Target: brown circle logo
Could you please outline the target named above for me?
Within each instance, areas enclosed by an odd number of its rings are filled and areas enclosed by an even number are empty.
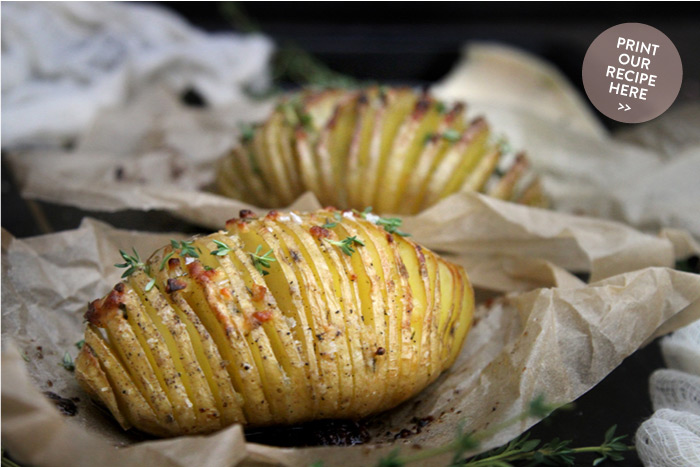
[[[625,23],[610,28],[599,35],[590,46],[583,61],[582,76],[585,90],[591,102],[601,113],[614,120],[625,123],[641,123],[655,118],[665,112],[676,99],[682,82],[682,65],[679,53],[672,42],[665,34],[653,27],[639,23]]]

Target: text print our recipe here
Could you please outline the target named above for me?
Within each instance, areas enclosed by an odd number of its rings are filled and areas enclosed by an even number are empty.
[[[655,56],[660,45],[633,40],[622,37],[618,37],[617,42],[617,49],[623,48],[623,52],[618,57],[618,61],[621,66],[607,65],[606,77],[614,79],[610,82],[609,93],[645,100],[648,92],[648,87],[655,87],[657,76],[640,70],[645,70],[649,71],[649,66],[651,62],[651,57]],[[638,84],[639,86],[624,83],[626,82]],[[623,68],[626,66],[632,67],[633,69]],[[634,54],[627,53],[632,51]]]

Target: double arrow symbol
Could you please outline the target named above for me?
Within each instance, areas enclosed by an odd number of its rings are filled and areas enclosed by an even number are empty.
[[[627,104],[622,105],[624,104],[619,103],[619,105],[618,110],[622,110],[627,111],[631,109],[631,107]],[[626,109],[625,107],[626,105]]]

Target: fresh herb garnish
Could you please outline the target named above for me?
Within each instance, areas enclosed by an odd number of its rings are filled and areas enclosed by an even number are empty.
[[[302,126],[308,130],[311,130],[313,127],[313,119],[311,115],[307,113],[300,113],[299,118],[302,125]]]
[[[262,176],[264,174],[263,173],[258,164],[257,159],[257,158],[254,152],[249,150],[250,151],[245,151],[250,164],[252,170],[254,174],[258,176]]]
[[[435,108],[437,112],[441,114],[445,114],[447,110],[447,107],[445,103],[441,101],[437,101],[435,105]]]
[[[175,249],[164,256],[162,261],[161,262],[159,269],[161,271],[163,270],[166,264],[171,257],[175,254]]]
[[[85,341],[84,339],[80,339],[82,340],[76,342],[75,345],[79,350],[81,350],[85,343]]]
[[[151,278],[151,279],[146,285],[144,289],[145,292],[148,292],[152,290],[155,285],[156,280],[155,278]]]
[[[500,136],[496,139],[495,143],[498,147],[502,155],[503,154],[507,154],[511,152],[512,152],[512,147],[510,143],[506,137],[504,136]]]
[[[229,254],[232,250],[230,246],[223,242],[218,240],[213,240],[213,242],[217,245],[217,249],[210,252],[211,255],[220,256],[224,256]]]
[[[402,219],[398,218],[384,218],[377,216],[371,215],[373,216],[369,219],[368,218],[372,211],[372,207],[368,207],[360,214],[363,219],[370,220],[372,222],[383,227],[388,233],[395,234],[403,237],[407,237],[411,236],[410,234],[403,232],[397,229],[402,225]]]
[[[347,237],[341,241],[337,241],[326,239],[325,240],[329,243],[340,248],[343,253],[350,256],[356,251],[351,247],[354,245],[365,246],[365,244],[355,236],[351,237]]]
[[[126,263],[114,264],[115,267],[120,268],[127,268],[127,270],[122,274],[121,278],[125,278],[129,276],[139,269],[144,268],[145,270],[146,265],[142,262],[135,248],[132,248],[134,255],[130,255],[123,250],[119,250],[120,254]]]
[[[197,252],[193,246],[194,241],[181,241],[179,242],[175,240],[171,240],[171,246],[175,249],[180,249],[180,254],[183,256],[189,256],[195,258],[200,258]]]
[[[449,129],[442,133],[442,138],[448,141],[453,143],[459,141],[460,137],[460,133],[457,130],[453,129]]]
[[[546,416],[559,407],[545,403],[544,398],[540,396],[533,400],[525,411],[514,417],[480,432],[465,432],[463,424],[459,426],[456,438],[447,444],[418,452],[414,454],[403,456],[398,448],[379,461],[377,465],[387,467],[399,467],[412,463],[423,462],[427,459],[448,453],[453,453],[451,465],[462,465],[474,467],[483,467],[490,466],[507,467],[518,461],[529,461],[528,465],[575,465],[575,455],[586,453],[597,453],[601,455],[593,462],[594,467],[607,459],[618,461],[623,459],[623,453],[634,450],[634,446],[625,445],[622,441],[626,436],[615,436],[616,425],[610,427],[605,434],[603,443],[599,446],[579,447],[571,447],[572,441],[555,439],[540,446],[540,440],[530,439],[527,433],[502,446],[470,458],[464,459],[467,453],[478,448],[481,442],[509,426],[533,417],[540,418]]]
[[[334,215],[335,222],[332,222],[328,219],[326,219],[326,223],[323,224],[322,227],[328,229],[336,227],[338,224],[342,219],[342,217],[340,213],[336,212]]]
[[[245,143],[252,141],[254,138],[254,128],[252,124],[245,123],[241,123],[240,126],[241,140]]]
[[[441,138],[452,143],[459,141],[461,137],[460,133],[454,129],[449,129],[441,133],[428,133],[425,135],[423,143],[426,144],[430,143],[436,136]]]
[[[66,351],[61,362],[62,366],[67,370],[71,372],[75,370],[75,366],[72,358],[70,354]]]
[[[255,253],[250,253],[254,267],[263,275],[267,275],[270,273],[266,269],[270,269],[270,263],[276,261],[276,260],[272,254],[272,248],[268,252],[261,256],[260,253],[262,249],[262,245],[258,245]]]
[[[182,256],[189,256],[195,258],[199,258],[199,255],[193,246],[193,241],[178,241],[171,239],[170,242],[173,250],[166,254],[161,261],[159,266],[159,270],[162,271],[170,258],[179,250]],[[197,250],[201,251],[198,247]]]
[[[21,354],[22,359],[26,362],[28,362],[31,360],[25,351],[22,351]]]

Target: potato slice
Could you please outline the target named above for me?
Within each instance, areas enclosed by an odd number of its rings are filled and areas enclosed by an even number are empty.
[[[539,180],[535,178],[514,201],[526,205],[545,208],[549,207],[549,201],[545,195]]]
[[[369,155],[375,121],[381,110],[386,105],[385,100],[379,98],[379,88],[373,87],[358,96],[357,101],[357,118],[344,170],[347,186],[347,206],[360,206],[367,168],[369,164]]]
[[[394,239],[391,235],[369,223],[353,217],[344,220],[342,226],[352,234],[367,239],[365,247],[360,251],[369,253],[370,257],[362,257],[369,271],[374,271],[373,279],[382,293],[382,307],[373,306],[376,335],[378,340],[377,347],[382,347],[385,351],[376,356],[376,373],[397,382],[395,387],[386,387],[378,404],[392,406],[397,395],[406,393],[410,381],[404,377],[410,372],[407,366],[414,358],[413,347],[406,344],[410,339],[411,332],[405,321],[411,298],[405,293],[404,282],[399,275],[393,252],[390,247],[389,238]]]
[[[386,101],[386,108],[377,113],[377,119],[373,131],[368,160],[367,169],[363,175],[363,193],[361,207],[372,206],[375,202],[377,194],[382,186],[382,179],[386,165],[386,161],[393,146],[397,134],[401,125],[413,109],[418,98],[416,94],[409,88],[400,88],[380,91],[380,97]]]
[[[185,325],[193,345],[198,364],[205,375],[216,404],[216,409],[220,415],[222,427],[236,422],[245,423],[246,418],[243,412],[243,398],[235,389],[228,371],[229,362],[222,358],[214,340],[211,335],[197,315],[182,295],[181,291],[174,288],[168,291],[169,287],[169,280],[175,280],[185,274],[180,266],[181,260],[177,257],[172,257],[168,260],[164,256],[172,251],[172,247],[168,247],[159,254],[155,255],[149,261],[151,271],[156,271],[155,275],[158,284],[166,284],[164,297],[175,313],[178,319]]]
[[[355,126],[357,121],[357,103],[356,98],[344,100],[337,105],[333,114],[320,133],[316,149],[316,163],[320,170],[321,183],[322,187],[322,198],[325,203],[334,205],[347,203],[347,189],[345,177],[345,169]]]
[[[345,333],[353,367],[354,390],[352,403],[348,405],[346,416],[359,416],[371,413],[376,403],[376,397],[366,389],[372,387],[372,378],[369,373],[376,373],[376,360],[379,356],[377,350],[381,348],[381,355],[385,354],[383,342],[377,345],[375,332],[370,325],[374,320],[366,320],[362,312],[362,296],[360,290],[368,285],[369,280],[361,260],[353,264],[352,257],[359,258],[363,249],[357,249],[357,254],[347,255],[341,252],[331,245],[321,242],[321,249],[327,257],[330,270],[333,276],[337,296],[341,297],[339,315],[345,319]],[[334,230],[340,239],[350,236],[337,222],[331,227],[329,218],[322,216],[315,216],[310,220],[316,222],[319,226],[327,225],[329,230]],[[372,309],[371,296],[368,292],[366,298],[368,302],[364,305],[364,309]],[[334,219],[337,211],[327,210],[330,219]]]
[[[320,168],[317,159],[315,149],[320,131],[326,126],[328,121],[332,116],[338,104],[347,98],[342,90],[329,90],[302,97],[301,109],[303,114],[308,115],[309,125],[299,125],[293,128],[295,139],[295,147],[299,168],[301,181],[304,187],[320,196],[324,189]]]
[[[269,190],[264,182],[263,175],[256,149],[252,143],[247,143],[241,147],[236,148],[232,151],[231,156],[235,162],[236,167],[239,171],[240,175],[237,179],[256,202],[267,199],[265,193]],[[274,200],[278,199],[275,195],[270,197]]]
[[[482,119],[476,119],[470,123],[457,142],[453,143],[441,160],[431,177],[425,193],[424,206],[430,206],[436,203],[439,199],[452,193],[459,188],[460,184],[482,157],[482,147],[488,136],[488,127]]]
[[[220,189],[224,195],[232,198],[239,199],[245,202],[255,201],[248,195],[249,191],[245,187],[244,182],[239,179],[240,169],[236,169],[236,164],[235,157],[227,157],[219,160],[216,166],[216,184]]]
[[[137,312],[133,308],[134,301],[130,299],[131,311],[125,301],[130,298],[129,287],[121,281],[110,293],[105,299],[98,300],[90,304],[86,317],[91,324],[105,329],[111,347],[115,348],[120,359],[123,363],[141,393],[149,395],[148,402],[153,409],[160,423],[169,431],[178,432],[181,428],[175,417],[173,407],[163,387],[162,380],[162,374],[157,374],[153,367],[150,356],[142,345],[132,326],[128,320],[128,312]]]
[[[132,426],[126,417],[127,410],[121,410],[115,394],[113,386],[110,382],[108,376],[102,368],[100,361],[91,346],[84,343],[75,361],[76,377],[81,385],[86,388],[86,390],[92,399],[98,400],[112,412],[120,425],[126,430]],[[142,405],[147,407],[146,401],[140,398]],[[152,411],[149,412],[153,415]]]
[[[228,369],[234,383],[245,400],[243,408],[247,418],[256,420],[258,424],[264,425],[272,420],[271,408],[264,391],[263,369],[256,361],[257,356],[248,344],[246,338],[246,327],[242,321],[236,318],[237,311],[228,307],[216,287],[214,279],[210,278],[205,274],[195,274],[194,265],[199,263],[195,261],[189,262],[188,275],[177,278],[186,284],[181,293],[190,306],[194,310],[213,338],[224,359],[228,362]]]
[[[248,259],[240,250],[240,242],[221,235],[218,240],[232,248],[228,255],[217,256],[210,254],[202,255],[203,264],[213,270],[223,269],[225,278],[218,281],[222,297],[233,304],[238,312],[233,317],[238,319],[240,327],[248,326],[250,329],[247,338],[257,364],[263,371],[264,389],[273,411],[273,416],[282,420],[291,421],[298,419],[296,412],[302,405],[292,390],[290,375],[286,373],[293,368],[286,362],[291,357],[282,349],[272,321],[283,335],[286,325],[280,311],[270,297],[265,301],[267,291],[262,276],[249,264]],[[203,246],[209,252],[217,250],[217,245],[212,241],[207,241]]]
[[[334,343],[339,354],[338,363],[341,371],[339,413],[342,417],[356,416],[358,410],[353,406],[357,396],[363,386],[358,386],[358,381],[363,379],[365,368],[362,347],[355,344],[362,338],[357,332],[357,328],[348,328],[348,323],[361,326],[361,315],[358,321],[353,300],[354,296],[351,289],[350,281],[344,271],[345,267],[340,256],[348,256],[337,249],[329,240],[339,238],[329,229],[322,227],[323,219],[315,216],[304,216],[301,225],[290,224],[298,238],[305,237],[309,239],[305,244],[307,250],[314,259],[313,265],[321,278],[331,278],[329,282],[324,282],[327,303],[329,307],[329,323],[331,327],[330,338]]]
[[[263,140],[259,146],[260,156],[264,161],[262,165],[270,172],[265,174],[270,186],[275,186],[275,192],[278,194],[281,205],[286,205],[291,203],[299,193],[292,188],[290,170],[293,164],[291,160],[285,160],[285,156],[290,153],[280,151],[280,144],[282,137],[282,128],[284,117],[283,113],[278,110],[273,113],[266,121],[260,131]]]
[[[478,191],[482,192],[493,172],[498,165],[501,154],[497,148],[493,148],[488,150],[471,173],[464,182],[459,192],[465,192]]]
[[[406,186],[403,201],[395,212],[398,214],[411,214],[419,211],[432,174],[452,143],[442,135],[449,134],[462,134],[465,128],[464,113],[464,104],[457,104],[444,116],[434,134],[424,140],[424,147],[415,167],[406,177]]]
[[[373,206],[376,206],[379,212],[397,212],[399,203],[403,201],[403,197],[406,181],[415,165],[416,159],[423,149],[426,138],[435,132],[441,115],[433,99],[424,93],[417,101],[413,109],[402,124],[397,134],[383,170],[381,183],[386,188],[377,192]]]
[[[184,431],[188,433],[192,432],[197,425],[192,402],[189,398],[179,371],[175,367],[174,361],[179,355],[175,354],[175,359],[167,347],[164,337],[157,329],[146,310],[146,306],[135,291],[132,278],[129,278],[123,298],[123,303],[126,308],[127,320],[130,324],[154,372],[157,379],[173,407],[173,413],[177,422]]]
[[[290,330],[289,339],[293,339],[295,349],[304,365],[302,374],[295,376],[300,380],[296,392],[303,401],[305,409],[310,414],[317,412],[322,404],[318,389],[321,384],[321,375],[316,356],[316,341],[310,301],[302,285],[302,281],[295,271],[295,263],[300,260],[299,253],[293,249],[289,250],[288,246],[280,240],[284,235],[271,229],[261,226],[257,229],[249,229],[250,245],[262,245],[264,249],[273,250],[275,262],[271,263],[269,274],[264,276],[267,288],[283,314]],[[285,352],[291,352],[290,343],[285,343]]]
[[[169,436],[177,433],[178,427],[172,422],[165,424],[161,422],[148,401],[144,397],[120,359],[104,339],[96,326],[89,324],[85,333],[85,344],[80,354],[90,352],[100,363],[100,367],[106,376],[115,396],[119,409],[119,413],[133,425],[160,436]],[[82,365],[76,365],[76,372],[79,382],[86,382],[81,380]],[[104,386],[98,385],[91,388],[102,394]],[[79,356],[78,361],[83,359]]]
[[[312,309],[312,317],[316,324],[314,331],[317,342],[317,359],[323,367],[323,374],[327,375],[335,373],[338,382],[327,386],[320,400],[328,402],[329,410],[342,411],[351,399],[353,388],[352,363],[349,357],[344,334],[344,321],[335,312],[341,309],[337,299],[331,290],[332,278],[317,246],[308,231],[302,228],[303,223],[289,222],[280,222],[275,225],[286,234],[287,238],[283,240],[287,245],[300,253],[302,260],[296,263],[303,272],[304,284],[308,291],[309,298],[317,303]]]
[[[525,173],[528,167],[528,163],[523,153],[519,153],[516,157],[514,162],[507,171],[493,187],[488,190],[486,194],[501,199],[508,200],[512,198],[517,182]]]
[[[151,334],[155,331],[163,340],[167,348],[160,348],[160,358],[168,361],[163,365],[180,376],[188,399],[180,402],[187,406],[191,405],[195,418],[192,430],[207,432],[220,427],[220,415],[218,411],[211,408],[215,406],[214,398],[203,371],[197,359],[185,324],[176,316],[174,311],[164,298],[158,287],[154,286],[147,291],[151,278],[140,270],[130,276],[129,283],[137,293],[146,313],[156,328],[150,328]],[[170,360],[175,367],[171,369]],[[152,334],[149,340],[155,338]]]

